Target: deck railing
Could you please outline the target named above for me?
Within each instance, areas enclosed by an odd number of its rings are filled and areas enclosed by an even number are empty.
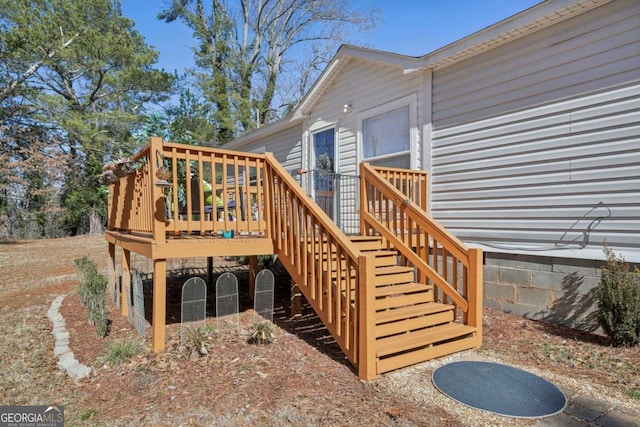
[[[269,225],[280,260],[285,266],[296,283],[350,361],[358,366],[360,378],[372,378],[375,374],[374,332],[374,289],[367,286],[374,286],[373,273],[374,260],[372,256],[363,255],[323,210],[309,198],[302,188],[271,154],[267,153],[265,165],[266,185],[269,192],[269,199],[273,201],[273,213]]]
[[[428,211],[428,173],[424,171],[413,170],[394,168],[375,166],[371,167],[393,186],[424,211]]]
[[[455,304],[461,311],[463,323],[477,328],[477,338],[481,343],[482,309],[482,250],[469,248],[432,218],[404,192],[392,185],[388,177],[380,173],[366,162],[360,165],[361,185],[360,195],[361,229],[363,235],[380,235],[386,243],[400,253],[406,264],[416,268],[418,280],[422,283],[432,285],[436,301]]]
[[[269,200],[265,198],[265,190],[263,186],[264,164],[264,155],[165,142],[158,138],[151,138],[150,142],[131,159],[144,165],[121,179],[110,187],[108,228],[144,234],[151,233],[157,237],[170,233],[177,234],[219,234],[232,231],[239,235],[258,235],[267,237],[266,218],[271,209]],[[161,182],[163,177],[157,171],[162,168],[167,172],[165,182]]]
[[[144,234],[153,233],[154,217],[153,184],[152,172],[149,166],[149,150],[142,150],[132,157],[133,161],[142,165],[132,173],[119,177],[118,180],[109,184],[108,212],[107,227],[113,230],[125,230]]]
[[[171,235],[217,235],[231,230],[240,235],[258,236],[271,239],[275,251],[297,285],[350,361],[357,366],[359,378],[370,379],[376,376],[375,331],[375,256],[362,253],[270,153],[257,154],[163,142],[161,138],[151,138],[150,143],[132,158],[142,166],[110,186],[108,227],[112,231],[125,231],[128,239],[152,239],[155,245],[167,244]],[[426,173],[378,168],[363,164],[361,168],[360,191],[360,228],[364,234],[380,235],[389,246],[398,250],[407,264],[415,267],[422,283],[433,284],[435,297],[444,302],[452,302],[460,308],[465,323],[477,327],[477,336],[481,341],[481,288],[482,278],[481,251],[468,248],[426,214]]]
[[[359,176],[352,174],[341,174],[318,169],[314,170],[303,170],[295,174],[294,178],[313,199],[317,205],[332,218],[334,223],[343,231],[348,234],[359,234],[359,216],[357,210],[357,193],[359,186]]]

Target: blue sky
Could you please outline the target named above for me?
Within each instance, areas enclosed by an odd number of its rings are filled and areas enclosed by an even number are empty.
[[[363,37],[366,41],[366,47],[413,56],[421,56],[460,39],[539,3],[541,0],[357,0],[361,6],[372,5],[381,11],[381,21],[377,28]],[[175,70],[182,71],[193,63],[191,47],[193,43],[190,29],[177,22],[168,24],[158,20],[157,16],[165,2],[164,0],[122,0],[122,7],[124,15],[135,21],[137,30],[144,36],[148,44],[153,45],[160,52],[159,67],[171,72]]]

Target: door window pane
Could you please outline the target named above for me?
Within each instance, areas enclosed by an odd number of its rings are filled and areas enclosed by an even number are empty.
[[[335,130],[332,128],[313,134],[313,156],[312,173],[309,175],[313,182],[312,184],[314,200],[332,219],[334,218],[335,200],[334,184],[335,174]]]
[[[313,161],[314,161],[313,169],[320,170],[327,172],[334,172],[335,158],[335,148],[334,137],[335,133],[333,128],[313,134],[314,157]]]

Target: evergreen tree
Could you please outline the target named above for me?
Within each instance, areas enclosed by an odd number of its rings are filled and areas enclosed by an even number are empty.
[[[3,66],[6,71],[0,82],[0,101],[4,105],[27,105],[30,121],[46,128],[51,141],[60,141],[54,146],[68,156],[69,173],[66,178],[60,200],[67,213],[64,223],[71,234],[88,231],[88,224],[95,223],[95,216],[104,216],[106,209],[106,195],[101,190],[97,177],[104,162],[112,158],[130,154],[137,146],[131,135],[131,127],[140,120],[147,106],[168,99],[175,78],[170,74],[153,68],[159,54],[146,44],[142,37],[134,28],[134,23],[122,15],[118,0],[0,0],[0,24],[3,34],[0,51]]]

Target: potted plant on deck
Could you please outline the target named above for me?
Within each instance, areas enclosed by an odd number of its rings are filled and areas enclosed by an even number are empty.
[[[104,165],[103,170],[99,177],[100,181],[104,184],[110,184],[118,181],[119,178],[135,172],[138,169],[145,163],[144,158],[134,162],[130,157],[124,157],[108,163]]]

